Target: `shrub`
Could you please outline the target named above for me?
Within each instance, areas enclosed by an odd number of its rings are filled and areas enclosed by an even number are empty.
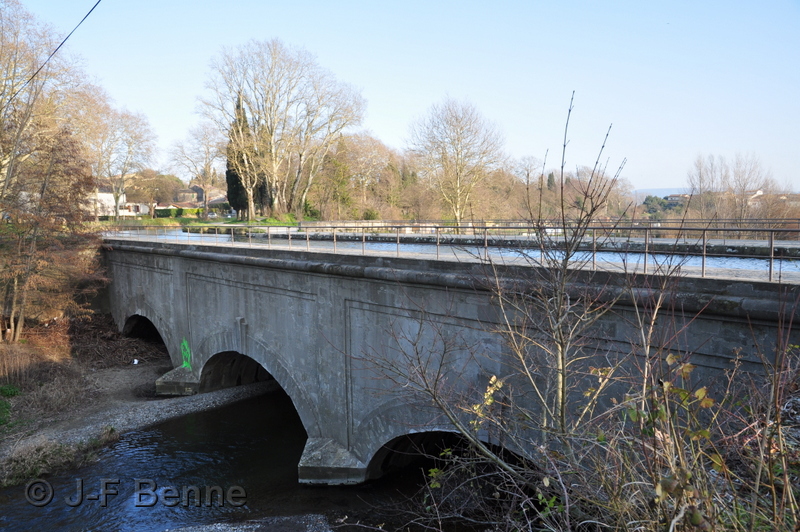
[[[196,217],[201,214],[203,209],[199,208],[171,208],[167,209],[155,209],[155,214],[156,218],[166,218],[189,217]]]

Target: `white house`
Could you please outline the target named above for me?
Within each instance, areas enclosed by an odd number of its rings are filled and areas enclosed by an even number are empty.
[[[94,194],[90,198],[91,207],[90,211],[93,216],[98,217],[115,216],[115,203],[113,193],[102,187],[95,190]],[[150,214],[150,206],[146,204],[134,203],[130,203],[126,201],[124,192],[120,198],[120,204],[119,213],[120,217],[134,217]]]

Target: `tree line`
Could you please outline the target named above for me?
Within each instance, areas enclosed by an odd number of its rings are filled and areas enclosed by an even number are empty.
[[[497,127],[483,116],[473,104],[448,98],[432,106],[426,117],[411,125],[411,143],[403,153],[390,148],[369,133],[355,131],[363,119],[364,101],[358,92],[319,66],[309,53],[275,40],[255,41],[222,52],[213,62],[208,85],[210,96],[202,100],[205,123],[197,132],[217,128],[217,154],[224,162],[229,204],[250,221],[256,216],[280,216],[290,214],[298,218],[343,219],[451,219],[459,223],[469,219],[528,217],[533,201],[548,203],[547,212],[556,211],[563,198],[568,205],[583,185],[585,168],[566,173],[541,169],[537,160],[514,161],[504,153],[504,138]],[[628,202],[616,201],[617,210],[606,214],[616,217],[624,212]],[[555,173],[568,181],[557,188],[553,181]],[[536,184],[549,174],[548,187]],[[616,194],[622,197],[627,192],[623,183]],[[199,135],[189,136],[197,147]],[[191,159],[181,145],[183,159]]]
[[[424,117],[411,124],[409,145],[402,151],[391,149],[370,133],[356,130],[363,118],[364,101],[357,91],[318,65],[313,55],[275,40],[255,41],[224,51],[213,61],[208,84],[209,96],[201,101],[205,121],[195,134],[190,137],[195,146],[194,169],[214,158],[224,161],[229,203],[244,217],[293,215],[297,218],[342,219],[448,219],[459,223],[470,219],[508,219],[573,216],[589,178],[610,180],[607,169],[549,167],[542,161],[530,156],[517,161],[505,154],[503,134],[470,103],[448,98],[432,106]],[[776,183],[755,155],[738,155],[731,161],[711,155],[699,156],[686,176],[685,194],[667,204],[666,198],[650,197],[644,205],[639,205],[628,182],[618,176],[602,216],[608,219],[721,218],[780,218],[798,214],[798,208],[784,197],[791,189]],[[193,157],[179,144],[184,161]],[[209,174],[195,170],[194,175]]]
[[[59,54],[49,57],[59,42],[53,31],[37,20],[15,0],[0,0],[0,218],[0,328],[4,340],[19,341],[27,319],[54,309],[81,312],[75,297],[76,291],[90,289],[100,277],[96,259],[97,242],[86,220],[93,210],[91,199],[98,185],[104,184],[114,195],[118,212],[120,201],[135,170],[148,163],[154,147],[154,137],[144,116],[116,107],[103,89],[88,81],[88,77],[69,57]]]
[[[249,42],[220,52],[211,64],[205,97],[200,100],[201,120],[170,153],[171,169],[204,190],[226,186],[230,205],[245,219],[263,216],[327,219],[448,219],[456,222],[490,219],[568,219],[584,213],[586,191],[601,184],[613,183],[599,218],[693,216],[705,218],[798,216],[779,195],[788,191],[772,179],[754,156],[742,156],[730,161],[711,156],[699,158],[687,177],[692,199],[668,212],[655,202],[643,208],[635,204],[629,183],[601,166],[568,168],[530,157],[517,160],[505,154],[503,134],[470,103],[446,97],[410,126],[409,144],[402,151],[390,148],[369,132],[360,131],[366,104],[360,92],[322,67],[308,51],[274,40]],[[32,305],[32,287],[76,284],[78,277],[95,271],[89,243],[86,219],[91,219],[97,189],[112,193],[116,217],[126,196],[139,202],[172,201],[178,181],[152,168],[156,140],[146,117],[116,105],[102,88],[92,83],[74,60],[62,54],[50,55],[59,43],[55,33],[28,13],[17,0],[0,0],[0,216],[4,222],[0,230],[0,290],[4,337],[17,338]],[[69,262],[58,258],[64,253],[76,254]],[[762,191],[760,198],[747,194],[756,188]]]

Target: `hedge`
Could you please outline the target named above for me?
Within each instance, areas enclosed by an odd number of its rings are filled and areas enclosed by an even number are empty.
[[[156,218],[166,218],[185,217],[196,216],[203,212],[203,208],[172,208],[170,209],[155,209]]]

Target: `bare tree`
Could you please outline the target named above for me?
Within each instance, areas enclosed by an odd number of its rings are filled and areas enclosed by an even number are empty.
[[[519,213],[521,218],[534,219],[542,217],[541,213],[536,212],[543,203],[542,198],[546,192],[546,182],[543,169],[543,163],[534,157],[528,156],[516,161],[513,166],[513,172],[517,179],[525,186],[524,207],[524,212]]]
[[[211,187],[220,186],[223,182],[223,176],[218,170],[217,166],[222,157],[222,142],[219,131],[210,122],[204,122],[190,130],[186,143],[182,142],[176,143],[171,154],[173,163],[187,172],[190,177],[190,183],[199,186],[203,191],[203,209],[204,217],[208,217],[208,192]]]
[[[314,57],[306,51],[289,47],[277,40],[263,42],[253,41],[234,50],[225,50],[212,66],[212,76],[208,84],[212,96],[203,102],[208,116],[229,136],[228,161],[234,166],[249,197],[262,180],[266,183],[266,207],[273,215],[301,211],[314,180],[322,166],[325,156],[344,129],[361,123],[364,104],[362,98],[353,88],[338,81],[327,71],[318,66]]]
[[[363,208],[366,209],[368,204],[368,190],[382,180],[382,175],[388,166],[390,153],[387,147],[375,137],[363,133],[346,137],[346,143],[347,147],[346,158],[353,183],[358,190]]]
[[[55,37],[15,0],[0,0],[0,125],[0,200],[5,197],[17,179],[17,166],[30,156],[37,146],[35,137],[42,130],[34,126],[39,117],[46,114],[51,110],[42,104],[42,96],[55,79],[60,68],[56,59],[43,68],[46,57],[55,45]]]
[[[721,156],[709,155],[705,157],[699,156],[687,176],[692,196],[690,207],[701,219],[708,220],[718,218],[744,220],[758,216],[768,216],[770,211],[780,213],[780,209],[775,210],[776,202],[765,201],[760,197],[767,194],[783,192],[769,173],[755,155],[737,153],[731,162]]]
[[[0,322],[7,341],[19,341],[27,318],[46,308],[76,312],[75,297],[77,286],[96,272],[95,254],[97,243],[83,221],[88,208],[87,199],[94,185],[87,158],[87,134],[103,112],[95,103],[105,101],[102,91],[86,83],[82,72],[61,56],[50,57],[58,42],[52,30],[41,24],[15,0],[0,0],[0,212],[3,216],[3,229],[0,233]]]
[[[619,176],[608,176],[599,156],[594,166],[566,174],[563,160],[551,187],[559,206],[559,227],[540,217],[531,217],[538,249],[520,248],[511,266],[486,256],[492,295],[500,312],[482,321],[505,338],[502,350],[443,329],[441,317],[429,318],[420,312],[419,327],[390,324],[388,348],[366,354],[380,375],[396,386],[399,395],[435,409],[468,444],[466,452],[452,446],[435,455],[437,467],[428,470],[424,504],[413,522],[436,530],[447,517],[460,516],[491,530],[738,530],[797,530],[799,512],[795,477],[788,474],[780,411],[797,378],[796,346],[789,346],[786,329],[777,334],[774,359],[763,354],[766,378],[751,375],[746,394],[735,391],[736,366],[728,375],[731,381],[716,389],[708,377],[693,375],[692,350],[680,338],[694,320],[675,296],[679,292],[681,256],[655,259],[655,274],[639,276],[624,263],[619,274],[603,274],[588,268],[585,237],[593,221],[602,218]],[[599,319],[620,303],[627,308],[612,321],[627,328],[628,340],[615,345],[614,334],[607,336]],[[483,382],[472,380],[476,374],[487,377]],[[520,258],[528,267],[516,268]]]
[[[472,104],[459,102],[448,98],[442,104],[434,105],[426,118],[418,122],[412,127],[411,138],[412,149],[420,155],[422,173],[445,204],[459,227],[465,215],[476,187],[489,176],[491,172],[500,166],[503,159],[502,149],[503,139],[497,128],[484,119]]]
[[[758,158],[752,154],[744,155],[737,152],[730,167],[728,188],[731,194],[729,212],[728,216],[736,219],[743,220],[752,217],[753,211],[754,199],[768,191],[772,182],[771,176],[763,168]]]
[[[19,175],[7,196],[15,199],[5,203],[4,208],[10,214],[9,229],[0,233],[0,286],[3,306],[0,312],[7,320],[8,341],[19,341],[31,303],[64,309],[74,304],[72,288],[92,270],[93,253],[87,251],[93,244],[83,223],[87,198],[92,186],[91,175],[80,144],[67,128],[61,128],[58,132],[40,140],[35,152],[20,165]]]
[[[123,110],[119,111],[112,108],[108,103],[104,103],[98,109],[96,128],[91,136],[87,139],[90,153],[90,158],[95,179],[107,182],[111,188],[115,204],[115,219],[119,219],[120,202],[130,181],[138,170],[145,168],[151,157],[155,146],[155,137],[146,118],[142,115]]]
[[[727,171],[727,165],[723,159],[710,155],[706,157],[698,156],[687,176],[688,183],[692,197],[690,207],[694,208],[701,219],[709,219],[720,216],[722,193],[728,180]]]

